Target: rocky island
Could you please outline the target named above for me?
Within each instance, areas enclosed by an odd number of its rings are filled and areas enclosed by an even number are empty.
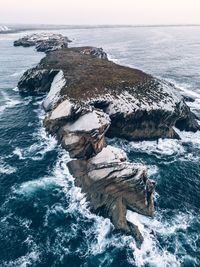
[[[140,164],[129,162],[125,153],[120,149],[107,145],[105,137],[118,137],[130,140],[152,140],[160,138],[179,138],[174,127],[188,131],[199,131],[199,125],[187,105],[174,86],[141,71],[127,67],[118,65],[109,60],[102,48],[88,47],[80,47],[68,48],[69,39],[60,35],[45,35],[35,35],[23,38],[15,42],[14,45],[31,46],[35,45],[38,51],[42,51],[47,54],[36,67],[26,71],[20,80],[18,86],[20,93],[25,94],[47,94],[42,104],[46,114],[44,125],[48,133],[56,137],[58,141],[68,152],[72,159],[68,164],[69,170],[74,177],[76,185],[82,188],[93,211],[110,218],[116,229],[135,236],[138,246],[142,243],[143,238],[137,226],[127,221],[126,216],[127,208],[150,217],[154,215],[154,181],[148,179],[146,167]]]

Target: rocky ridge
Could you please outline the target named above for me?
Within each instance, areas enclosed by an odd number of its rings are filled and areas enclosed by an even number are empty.
[[[37,94],[46,93],[47,95],[43,103],[46,114],[44,125],[48,133],[55,136],[59,142],[69,153],[73,160],[68,163],[69,171],[73,174],[76,184],[81,187],[91,205],[92,210],[110,218],[116,229],[120,230],[135,237],[138,245],[142,242],[143,238],[137,226],[126,220],[126,210],[129,209],[151,217],[154,212],[154,182],[148,179],[145,166],[128,162],[127,156],[122,150],[106,145],[106,137],[121,137],[130,140],[138,140],[164,138],[180,138],[174,129],[174,125],[180,129],[196,131],[200,128],[194,117],[184,100],[177,92],[173,86],[141,71],[118,65],[108,60],[106,54],[102,49],[91,47],[81,47],[79,48],[63,48],[48,53],[35,68],[26,71],[19,82],[18,86],[21,93]]]
[[[19,46],[28,47],[35,46],[36,50],[39,52],[45,52],[45,53],[68,47],[68,43],[71,42],[68,38],[61,35],[62,34],[57,34],[42,33],[38,34],[27,35],[15,41],[14,42],[14,46]]]

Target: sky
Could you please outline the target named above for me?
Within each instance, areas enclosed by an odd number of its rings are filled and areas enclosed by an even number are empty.
[[[86,25],[91,24],[91,25],[120,24],[142,25],[169,24],[200,24],[200,0],[0,0],[0,24],[13,23],[46,24]]]

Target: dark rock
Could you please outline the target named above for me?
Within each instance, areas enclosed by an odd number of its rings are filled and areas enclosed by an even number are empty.
[[[27,70],[23,75],[20,80],[18,84],[19,91],[24,94],[31,94],[31,95],[47,93],[49,91],[54,78],[59,71],[54,70],[42,69],[32,68],[34,69]]]
[[[187,102],[195,102],[195,98],[191,97],[192,96],[182,95],[183,99]]]

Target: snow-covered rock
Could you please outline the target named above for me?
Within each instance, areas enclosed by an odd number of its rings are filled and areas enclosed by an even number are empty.
[[[67,37],[62,36],[61,34],[47,33],[40,33],[38,34],[34,34],[28,35],[19,39],[14,42],[14,46],[21,46],[26,47],[35,46],[37,51],[40,52],[48,52],[64,48],[67,48],[70,41]]]
[[[104,59],[106,59],[107,61],[108,57],[107,55],[102,48],[89,47],[87,48],[82,49],[81,53],[86,55],[90,55],[95,58]]]
[[[83,158],[87,159],[100,152],[105,145],[105,134],[110,124],[110,119],[108,115],[100,111],[89,109],[82,104],[82,107],[78,106],[72,101],[66,99],[57,106],[46,118],[44,123],[46,128],[51,134],[55,134],[63,147],[69,151],[71,157]]]
[[[60,97],[60,93],[61,89],[65,86],[66,82],[65,77],[64,79],[64,74],[62,70],[60,70],[55,76],[51,84],[51,86],[48,94],[46,98],[43,103],[43,106],[46,111],[47,111],[51,110],[56,104],[58,100],[59,102]]]

